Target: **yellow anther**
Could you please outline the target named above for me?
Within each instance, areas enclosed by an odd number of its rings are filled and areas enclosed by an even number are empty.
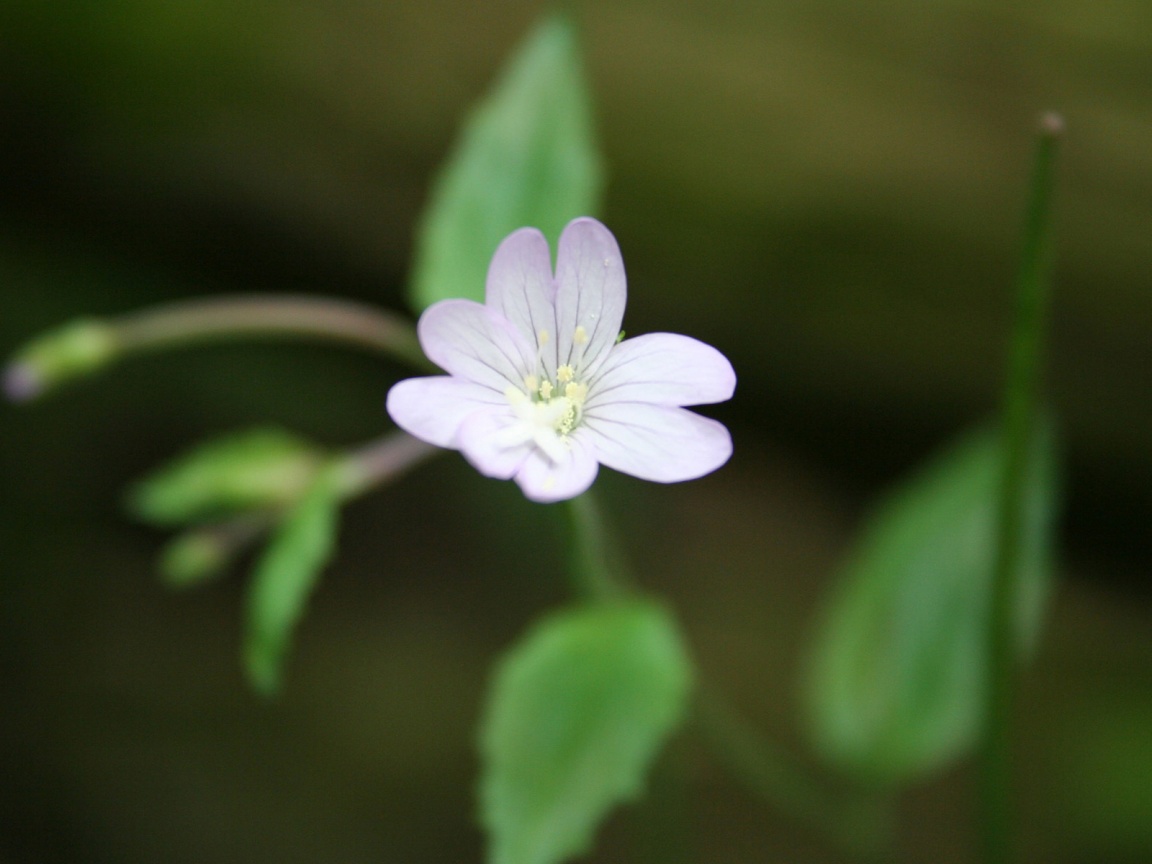
[[[546,401],[551,399],[551,397],[553,390],[553,386],[551,382],[545,379],[539,386],[539,396]]]
[[[587,392],[587,385],[575,382],[571,382],[565,385],[564,396],[575,403],[582,402]]]
[[[538,344],[542,346],[543,345],[547,344],[550,338],[548,330],[542,329],[538,333]]]
[[[539,386],[539,379],[534,375],[528,375],[524,380],[525,387],[530,393],[536,391]]]
[[[582,345],[588,342],[588,335],[586,329],[581,325],[576,327],[573,336],[573,342],[577,345]]]
[[[557,370],[557,378],[559,383],[569,383],[574,377],[574,370],[572,366],[566,364],[561,366]]]

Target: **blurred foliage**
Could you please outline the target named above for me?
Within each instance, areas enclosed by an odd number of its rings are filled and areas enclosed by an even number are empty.
[[[204,443],[132,486],[128,499],[129,510],[139,519],[159,526],[172,526],[209,520],[253,510],[282,508],[298,500],[320,467],[322,455],[314,445],[289,432],[276,428],[264,428],[237,433]]]
[[[631,284],[628,331],[685,330],[726,350],[741,376],[737,400],[714,411],[735,429],[736,457],[725,473],[690,486],[651,490],[601,478],[642,574],[670,592],[705,673],[730,689],[760,724],[799,744],[790,696],[798,645],[859,508],[947,434],[988,411],[996,393],[1033,117],[1040,109],[1061,109],[1070,127],[1060,194],[1053,394],[1069,451],[1068,582],[1021,707],[1025,840],[1036,861],[1147,861],[1152,818],[1141,725],[1152,671],[1148,577],[1152,512],[1152,299],[1146,279],[1152,219],[1152,6],[1136,2],[995,5],[992,0],[638,3],[579,2],[586,63],[610,177],[604,215],[623,247]],[[126,525],[113,506],[123,482],[220,429],[274,422],[330,443],[367,439],[385,425],[382,394],[399,369],[325,348],[225,347],[142,360],[0,421],[0,655],[6,776],[0,787],[0,857],[17,862],[476,860],[481,840],[469,827],[472,739],[486,669],[532,614],[561,598],[551,516],[447,459],[349,511],[341,558],[299,638],[298,682],[271,713],[246,694],[235,673],[237,588],[228,582],[193,597],[159,593],[150,576],[157,538]],[[228,291],[322,291],[402,306],[416,220],[464,115],[541,12],[540,3],[202,3],[0,3],[0,336],[8,347],[75,315],[115,313],[167,298]],[[702,769],[685,782],[707,807],[689,831],[712,860],[835,860]],[[909,858],[947,861],[968,829],[956,819],[963,773],[932,781],[906,800]],[[611,824],[599,858],[638,860],[628,828]]]
[[[588,851],[601,820],[614,805],[640,796],[650,763],[686,714],[692,670],[675,623],[667,611],[648,601],[627,601],[566,610],[542,620],[499,664],[480,736],[484,772],[481,780],[482,818],[490,834],[491,864],[558,864]]]
[[[994,427],[964,436],[893,493],[870,520],[824,612],[823,625],[816,638],[807,685],[810,706],[808,727],[817,747],[826,758],[872,782],[896,783],[922,779],[971,750],[979,734],[986,697],[987,621],[995,553],[995,537],[1003,461],[1002,435]],[[1025,514],[1019,554],[1020,580],[1014,593],[1019,650],[1025,657],[1035,646],[1049,592],[1056,511],[1056,465],[1051,429],[1045,429],[1033,443],[1025,489]]]
[[[295,628],[302,617],[312,592],[335,549],[344,481],[339,470],[331,468],[317,474],[300,500],[287,512],[259,561],[252,578],[244,653],[248,675],[254,687],[266,695],[274,694],[280,687],[284,664]]]

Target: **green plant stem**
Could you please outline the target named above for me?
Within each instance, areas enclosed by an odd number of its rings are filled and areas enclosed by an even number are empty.
[[[296,296],[238,296],[178,302],[116,318],[110,322],[118,348],[122,353],[162,349],[193,343],[228,339],[282,337],[333,341],[388,355],[420,369],[431,368],[421,350],[413,327],[401,316],[361,304],[328,298]]]
[[[693,722],[700,739],[729,774],[753,794],[782,814],[807,826],[817,836],[829,839],[842,851],[862,860],[886,860],[891,839],[891,818],[886,797],[867,796],[858,791],[836,790],[807,771],[778,745],[768,739],[744,719],[718,694],[703,689],[697,694]]]
[[[630,593],[632,579],[607,527],[594,493],[590,489],[567,503],[571,522],[571,561],[569,572],[575,592],[585,601],[610,602]]]
[[[1014,322],[1007,379],[1003,397],[1003,465],[999,495],[996,534],[996,550],[987,633],[988,690],[983,721],[980,767],[980,801],[982,825],[984,864],[1007,864],[1014,858],[1010,752],[1015,644],[1015,591],[1018,583],[1019,555],[1025,474],[1035,421],[1040,368],[1043,355],[1050,289],[1051,231],[1051,203],[1055,154],[1063,123],[1057,115],[1045,115],[1041,124],[1030,187],[1021,260],[1016,286]]]

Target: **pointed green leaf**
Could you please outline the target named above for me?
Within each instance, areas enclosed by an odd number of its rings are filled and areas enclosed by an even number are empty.
[[[443,298],[464,297],[482,301],[488,264],[499,242],[516,228],[535,225],[554,243],[565,223],[578,216],[595,214],[599,208],[602,172],[593,137],[589,91],[582,73],[575,27],[565,16],[552,14],[537,27],[510,60],[492,91],[473,111],[435,186],[418,235],[409,298],[417,312]]]
[[[557,864],[586,849],[599,822],[614,805],[638,796],[646,770],[667,738],[684,717],[692,672],[675,623],[661,607],[650,602],[632,601],[569,610],[545,619],[500,663],[482,727],[482,818],[489,835],[489,864]]]
[[[870,522],[831,599],[814,645],[809,684],[811,727],[817,749],[830,760],[871,780],[890,782],[913,780],[964,754],[975,742],[985,694],[985,632],[992,574],[1001,455],[1000,435],[988,428],[965,437],[894,494]],[[1035,439],[1029,470],[1017,610],[1021,649],[1029,647],[1037,636],[1049,579],[1056,491],[1054,449],[1050,432],[1044,429]]]
[[[313,445],[287,432],[272,427],[241,432],[202,444],[134,486],[129,492],[128,507],[142,521],[162,525],[177,525],[212,519],[247,510],[285,506],[297,500],[312,479],[321,463],[320,453]]]
[[[333,553],[343,486],[342,479],[337,471],[330,469],[320,473],[299,503],[290,510],[259,561],[250,588],[244,656],[247,672],[254,687],[268,696],[279,689],[283,665],[295,627],[301,617],[321,571]]]

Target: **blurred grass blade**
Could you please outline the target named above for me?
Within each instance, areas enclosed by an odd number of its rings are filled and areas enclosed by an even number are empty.
[[[247,672],[254,687],[267,696],[279,690],[283,665],[295,627],[301,617],[321,571],[333,553],[343,484],[340,474],[333,469],[318,474],[311,487],[297,505],[289,511],[257,565],[250,589],[244,655]]]
[[[418,235],[409,298],[417,312],[444,298],[464,297],[482,301],[488,264],[500,241],[513,230],[527,225],[538,227],[554,244],[563,226],[574,217],[597,213],[602,182],[600,159],[594,144],[588,88],[582,73],[575,27],[566,16],[555,14],[545,18],[512,57],[491,93],[475,108],[434,189]]]
[[[889,499],[869,525],[827,609],[815,643],[809,679],[811,730],[821,755],[870,781],[893,782],[915,780],[961,755],[976,743],[987,687],[985,641],[993,564],[997,497],[1002,466],[1002,437],[995,429],[985,429],[963,438]],[[1056,489],[1053,435],[1045,428],[1032,441],[1026,484],[1024,525],[1020,537],[1020,575],[1014,613],[1020,649],[1032,644],[1038,631],[1049,581]]]
[[[318,448],[296,436],[273,427],[240,432],[204,443],[137,484],[129,491],[128,506],[133,515],[148,523],[167,526],[185,524],[218,518],[245,511],[287,506],[297,500],[307,487],[322,462]]]
[[[482,727],[482,818],[489,835],[489,864],[556,864],[584,851],[590,844],[596,827],[614,805],[638,796],[647,768],[668,736],[685,716],[692,671],[674,621],[660,606],[641,600],[577,608],[546,618],[500,663]]]

